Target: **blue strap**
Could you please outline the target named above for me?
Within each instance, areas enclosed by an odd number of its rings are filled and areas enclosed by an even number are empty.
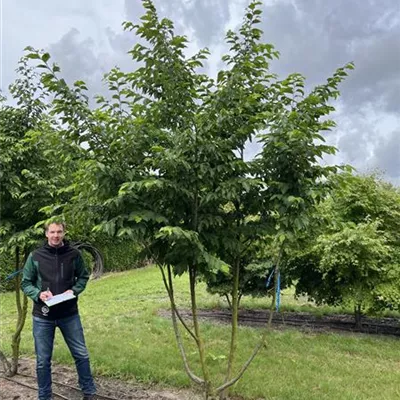
[[[280,304],[280,292],[281,280],[280,271],[278,274],[276,292],[276,311],[279,312]],[[275,271],[275,269],[273,269],[268,278],[266,283],[266,287],[268,288]]]
[[[270,282],[274,274],[275,269],[273,269],[268,278],[266,282],[266,288],[268,288],[270,284]]]
[[[280,302],[280,294],[281,278],[280,273],[279,271],[277,280],[276,295],[276,311],[279,312]]]
[[[23,271],[23,268],[19,270],[14,272],[6,277],[5,280],[6,281],[10,280],[17,276],[17,275]]]

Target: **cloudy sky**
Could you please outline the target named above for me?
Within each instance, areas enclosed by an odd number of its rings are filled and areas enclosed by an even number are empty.
[[[338,109],[334,117],[338,125],[337,129],[329,134],[328,141],[336,145],[340,153],[331,161],[349,163],[362,172],[380,169],[388,180],[400,185],[400,0],[264,0],[262,27],[265,41],[274,44],[281,54],[280,60],[274,62],[270,67],[282,77],[293,72],[299,72],[306,76],[309,87],[322,82],[339,67],[350,61],[356,63],[356,68],[341,87],[342,97],[335,105]],[[116,65],[127,71],[134,67],[127,53],[135,42],[134,34],[122,32],[121,23],[126,20],[137,21],[143,13],[141,0],[0,0],[1,20],[0,85],[4,93],[15,77],[14,71],[25,47],[29,45],[50,51],[53,59],[60,64],[65,78],[70,82],[79,79],[86,80],[93,94],[103,92],[102,75]],[[160,15],[174,20],[177,33],[186,34],[191,42],[187,53],[192,54],[200,48],[208,47],[212,54],[207,65],[208,73],[213,76],[221,66],[220,57],[225,51],[224,37],[227,30],[236,28],[241,21],[248,0],[153,0]],[[251,146],[248,150],[249,156],[257,150]]]

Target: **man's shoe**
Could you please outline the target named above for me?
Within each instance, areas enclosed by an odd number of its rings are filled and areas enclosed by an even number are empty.
[[[94,394],[90,394],[92,395],[84,395],[83,400],[96,400],[97,398],[98,397]]]

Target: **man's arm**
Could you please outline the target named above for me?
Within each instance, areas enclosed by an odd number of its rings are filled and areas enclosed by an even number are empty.
[[[73,287],[72,288],[74,295],[79,295],[85,288],[90,275],[84,263],[83,257],[82,257],[80,253],[79,253],[75,261],[75,273],[76,281]]]
[[[37,273],[37,269],[32,257],[32,252],[28,257],[24,266],[23,271],[23,275],[21,283],[21,288],[24,293],[34,301],[37,302],[40,294],[40,291],[37,286],[37,282],[38,278]]]

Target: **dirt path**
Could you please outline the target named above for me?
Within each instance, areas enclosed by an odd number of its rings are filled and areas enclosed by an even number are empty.
[[[99,400],[136,400],[140,399],[153,400],[199,400],[200,397],[189,391],[170,390],[151,388],[129,383],[114,379],[96,378],[96,385],[98,390]],[[36,400],[37,396],[35,372],[35,364],[34,360],[28,359],[21,359],[19,366],[19,374],[9,380],[8,381],[0,371],[0,400]],[[82,400],[82,393],[77,387],[77,382],[76,371],[69,367],[53,364],[52,374],[53,378],[53,396],[54,400]]]

